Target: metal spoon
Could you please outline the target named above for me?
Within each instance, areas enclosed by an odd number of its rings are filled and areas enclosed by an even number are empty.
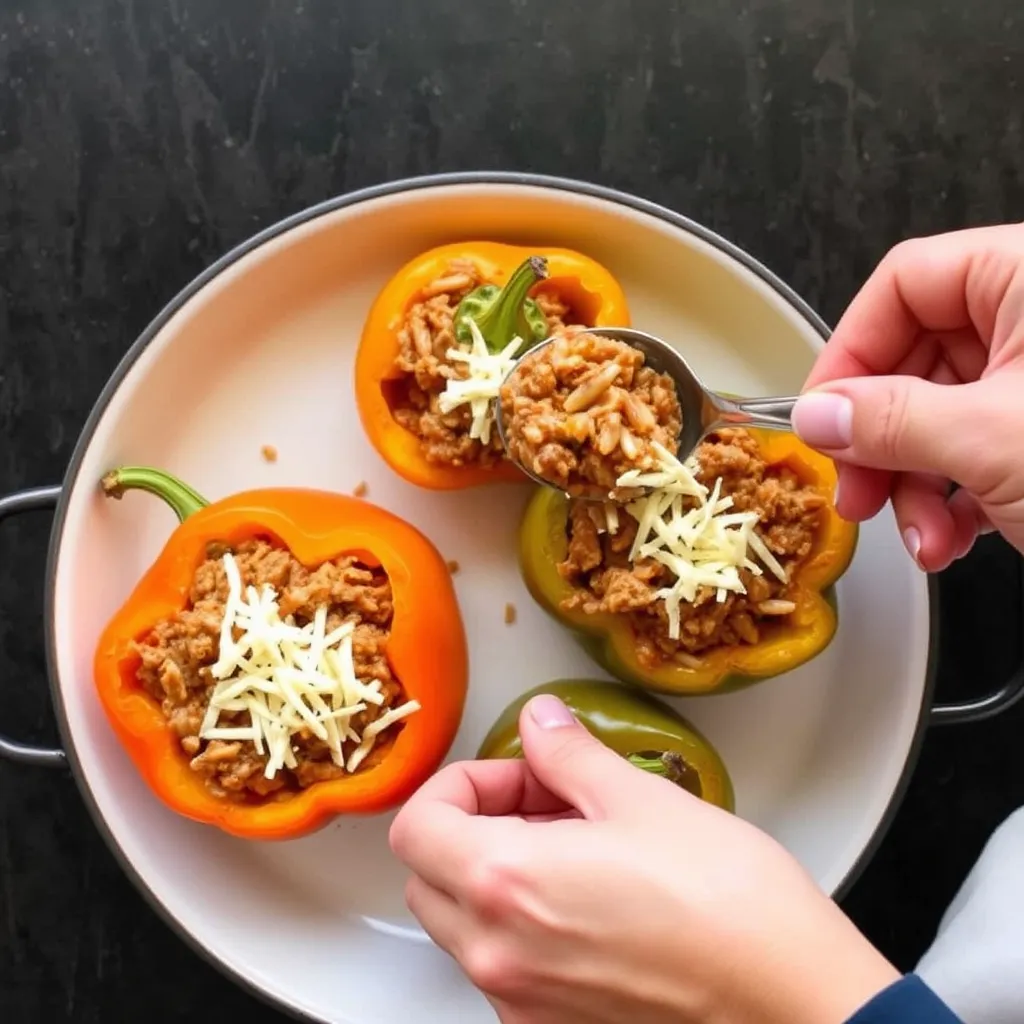
[[[689,458],[707,435],[724,427],[741,427],[792,431],[791,415],[798,396],[739,399],[713,391],[704,385],[679,352],[660,338],[632,328],[616,327],[589,328],[589,333],[623,342],[643,353],[647,366],[670,377],[674,382],[682,416],[682,424],[677,455],[681,462]],[[534,481],[547,486],[556,487],[513,458],[509,450],[505,433],[504,417],[499,408],[495,417],[498,433],[509,459]],[[516,373],[522,360],[532,356],[556,339],[550,338],[533,347],[519,359],[506,376],[506,382]]]

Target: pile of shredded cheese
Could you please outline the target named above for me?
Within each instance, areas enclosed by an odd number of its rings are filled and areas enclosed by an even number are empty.
[[[445,389],[438,398],[439,409],[444,415],[467,402],[470,406],[472,418],[469,437],[480,440],[484,445],[489,444],[494,415],[494,402],[499,396],[502,383],[515,364],[515,354],[523,344],[522,338],[516,337],[498,354],[491,354],[475,321],[467,316],[466,321],[472,336],[472,348],[468,351],[458,348],[447,349],[446,356],[450,361],[466,364],[468,377],[461,379],[448,379]]]
[[[385,712],[359,733],[351,725],[352,716],[384,701],[379,680],[363,683],[355,675],[352,647],[354,626],[349,622],[326,634],[327,607],[317,608],[313,621],[303,626],[296,625],[292,616],[281,619],[276,591],[270,586],[243,588],[238,568],[230,552],[222,556],[229,587],[219,643],[218,661],[209,669],[216,682],[199,735],[203,740],[251,741],[259,754],[268,757],[264,775],[271,780],[280,769],[297,767],[293,740],[298,733],[313,734],[327,744],[334,764],[354,773],[373,748],[379,735],[394,723],[421,708],[412,700]],[[221,713],[248,712],[250,725],[218,725]],[[346,760],[342,748],[346,741],[356,745]]]
[[[617,478],[616,487],[639,487],[652,489],[644,496],[625,505],[639,526],[629,556],[630,562],[649,557],[665,566],[675,578],[674,584],[657,592],[657,597],[664,600],[669,619],[669,638],[679,639],[681,601],[693,603],[701,586],[715,589],[717,601],[724,601],[729,592],[746,593],[738,572],[743,568],[758,576],[764,571],[749,555],[754,554],[769,571],[785,584],[787,573],[755,530],[759,518],[756,512],[728,512],[734,501],[721,495],[722,479],[717,479],[711,492],[697,478],[698,463],[692,457],[684,464],[660,444],[654,443],[655,465],[650,471],[631,470]],[[617,530],[617,516],[608,516],[609,532]]]

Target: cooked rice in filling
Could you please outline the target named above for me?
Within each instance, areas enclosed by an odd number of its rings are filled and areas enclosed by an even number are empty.
[[[455,467],[471,465],[492,467],[504,460],[505,453],[497,430],[491,431],[486,442],[470,436],[472,414],[468,405],[462,405],[447,412],[442,411],[439,401],[449,379],[466,379],[469,371],[464,363],[452,361],[447,354],[449,349],[465,348],[456,341],[453,322],[459,303],[469,292],[486,283],[471,260],[456,260],[451,262],[444,275],[428,285],[410,307],[398,332],[400,351],[395,363],[400,378],[388,382],[389,402],[395,420],[419,439],[421,451],[428,462]],[[546,317],[550,335],[566,330],[572,311],[553,289],[542,285],[532,297]]]
[[[393,615],[392,586],[382,569],[369,567],[346,555],[310,571],[286,550],[260,538],[233,547],[211,545],[194,575],[185,609],[159,622],[145,638],[134,644],[140,659],[136,679],[157,702],[195,771],[216,796],[241,801],[287,795],[322,781],[344,777],[348,772],[333,761],[326,742],[307,731],[292,738],[296,767],[280,769],[271,779],[264,776],[269,758],[251,742],[199,738],[216,682],[210,670],[217,660],[229,589],[222,555],[230,550],[244,587],[270,585],[277,592],[280,617],[292,616],[299,627],[313,620],[318,608],[327,607],[326,631],[330,632],[345,623],[352,623],[352,660],[356,678],[364,684],[378,683],[382,701],[353,716],[351,726],[360,735],[368,724],[403,702],[403,692],[385,657]],[[398,723],[387,730],[358,770],[368,769],[385,757]],[[249,713],[221,713],[220,724],[249,725]]]
[[[537,475],[570,495],[612,495],[619,500],[629,492],[616,487],[617,479],[630,470],[651,468],[654,442],[674,453],[678,443],[682,415],[672,379],[644,365],[644,355],[628,344],[586,331],[567,332],[552,343],[524,357],[501,391],[501,409],[510,456]]]
[[[617,508],[618,528],[610,532],[599,503],[574,501],[569,514],[567,555],[558,567],[560,574],[573,585],[573,594],[562,603],[566,610],[578,609],[587,614],[609,613],[626,616],[635,636],[638,662],[647,669],[673,662],[696,668],[700,656],[719,647],[758,643],[769,631],[783,624],[796,607],[792,599],[799,568],[812,552],[828,498],[817,489],[802,482],[788,466],[767,466],[755,438],[743,429],[725,429],[707,438],[696,451],[700,482],[711,489],[718,477],[722,480],[721,493],[732,498],[735,511],[758,513],[758,534],[786,572],[787,584],[767,572],[758,575],[745,568],[739,572],[747,593],[730,592],[719,602],[714,588],[700,587],[695,601],[681,604],[679,639],[671,639],[665,602],[656,592],[672,584],[671,572],[661,563],[646,557],[632,563],[628,560],[638,523],[624,508]]]

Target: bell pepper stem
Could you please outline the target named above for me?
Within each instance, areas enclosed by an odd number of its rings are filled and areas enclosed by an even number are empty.
[[[528,309],[528,294],[531,287],[548,276],[546,259],[541,256],[531,256],[514,271],[504,286],[496,291],[493,286],[484,286],[473,291],[463,299],[456,312],[457,323],[469,317],[474,321],[491,352],[496,354],[504,350],[515,337],[519,336],[527,349],[543,338],[536,335],[546,333],[546,322],[539,308]]]
[[[655,756],[647,754],[631,754],[625,759],[635,766],[652,774],[663,777],[676,784],[681,786],[693,771],[680,754],[671,751],[667,751]]]
[[[161,498],[172,510],[181,523],[187,518],[209,504],[200,494],[176,477],[163,471],[146,467],[126,466],[108,472],[102,479],[102,488],[105,495],[119,500],[127,490],[142,490]]]

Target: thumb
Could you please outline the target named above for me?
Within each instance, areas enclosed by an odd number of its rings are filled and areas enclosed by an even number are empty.
[[[542,694],[531,699],[522,710],[519,721],[519,733],[525,758],[532,773],[547,790],[577,810],[588,820],[606,819],[651,801],[646,789],[639,796],[638,789],[655,780],[597,740],[580,722],[557,696]]]
[[[926,473],[949,478],[971,488],[984,472],[992,447],[992,403],[986,401],[985,382],[945,386],[911,376],[881,376],[845,379],[808,391],[799,398],[792,413],[793,430],[805,443],[839,461],[882,470]]]

